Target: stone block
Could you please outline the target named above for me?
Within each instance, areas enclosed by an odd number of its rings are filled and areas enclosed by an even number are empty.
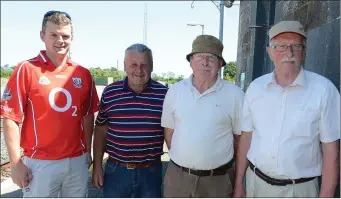
[[[328,10],[327,21],[330,22],[335,20],[339,18],[340,16],[340,1],[336,1],[337,0],[333,1],[327,1],[326,4],[328,5],[328,9],[326,10]]]
[[[327,23],[327,18],[328,12],[326,8],[325,3],[322,1],[313,1],[308,4],[309,5],[308,12],[306,28],[307,31],[311,30],[326,23]]]
[[[308,5],[310,4],[306,4],[302,6],[299,9],[294,12],[290,13],[291,14],[281,16],[279,21],[290,20],[296,20],[300,22],[305,28],[306,30],[307,19]]]
[[[307,37],[308,37],[306,49],[306,57],[304,67],[308,70],[315,72],[324,76],[331,80],[339,90],[340,88],[340,18],[330,23],[325,24],[314,29],[309,31]]]
[[[242,46],[241,44],[243,56],[246,57],[250,56],[251,40],[251,35],[250,33],[252,32],[248,31],[247,31],[245,35],[243,36],[242,41]]]
[[[313,1],[309,3],[307,21],[307,29],[308,31],[327,23],[336,20],[339,16],[340,18],[340,1]]]
[[[249,17],[247,18],[246,18],[242,21],[241,21],[239,29],[240,34],[245,34],[248,30],[249,25],[250,27],[250,17]]]

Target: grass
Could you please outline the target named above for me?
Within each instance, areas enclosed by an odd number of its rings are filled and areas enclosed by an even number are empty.
[[[1,81],[1,85],[3,85],[7,84],[8,80],[8,78],[1,77],[0,79]]]

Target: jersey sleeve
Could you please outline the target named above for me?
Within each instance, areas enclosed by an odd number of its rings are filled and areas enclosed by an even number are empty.
[[[3,117],[10,119],[19,123],[22,123],[23,118],[26,110],[26,106],[28,99],[29,87],[31,79],[27,68],[25,62],[21,62],[23,63],[19,63],[12,73],[2,94],[0,109],[2,111],[0,112]]]
[[[93,114],[98,111],[99,100],[98,97],[97,91],[94,80],[93,80],[92,76],[89,71],[88,76],[88,78],[87,79],[89,87],[87,96],[90,96],[88,97],[87,97],[83,107],[84,111],[83,109],[84,116],[86,116],[90,114]]]

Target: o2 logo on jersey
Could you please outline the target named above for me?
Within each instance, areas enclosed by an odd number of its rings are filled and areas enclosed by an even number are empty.
[[[74,109],[72,116],[77,116],[77,106],[73,106],[71,107],[72,101],[72,97],[69,91],[63,88],[54,88],[50,91],[49,96],[49,103],[50,105],[55,111],[60,112],[64,112],[70,109],[70,106],[73,110]],[[55,103],[55,94],[58,92],[62,92],[66,97],[66,102],[65,106],[61,107],[58,107]]]

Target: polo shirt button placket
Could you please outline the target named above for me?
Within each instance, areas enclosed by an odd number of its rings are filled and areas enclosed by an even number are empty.
[[[136,99],[137,94],[132,92],[130,93],[133,97],[134,102]]]

